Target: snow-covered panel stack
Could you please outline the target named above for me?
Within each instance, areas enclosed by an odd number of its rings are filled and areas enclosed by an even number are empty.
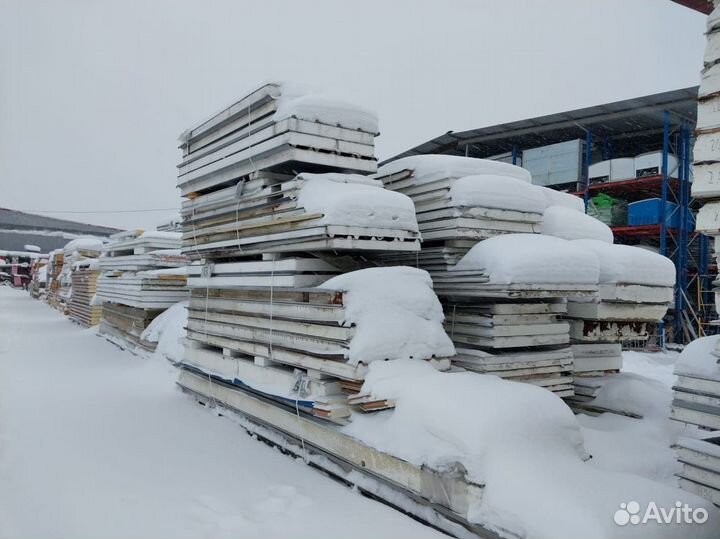
[[[676,364],[675,372],[677,379],[671,411],[671,418],[700,428],[697,430],[687,432],[694,437],[681,438],[674,447],[683,470],[679,473],[681,487],[708,499],[720,506],[720,335],[698,339],[690,343],[683,351]]]
[[[466,369],[539,385],[564,397],[573,395],[573,356],[570,348],[569,323],[562,319],[567,310],[567,298],[594,297],[597,292],[598,264],[594,254],[567,240],[546,236],[526,234],[506,234],[480,242],[468,252],[462,260],[447,273],[434,275],[435,289],[445,305],[446,329],[459,352],[452,362]]]
[[[57,249],[49,253],[48,265],[47,282],[46,284],[47,292],[46,300],[48,304],[58,309],[60,282],[60,275],[62,271],[64,258],[64,253],[62,249]]]
[[[715,237],[715,256],[717,256],[720,233],[720,7],[716,7],[708,18],[704,62],[698,96],[696,135],[693,151],[693,180],[691,190],[692,196],[703,204],[697,214],[695,227],[697,231]],[[716,309],[720,302],[720,291],[717,280],[714,284],[716,291]]]
[[[193,290],[188,310],[187,334],[188,340],[182,365],[243,389],[298,408],[317,417],[338,421],[350,416],[352,406],[369,411],[393,406],[388,402],[375,402],[358,395],[369,364],[374,361],[409,358],[428,361],[441,371],[448,368],[455,349],[442,327],[443,312],[427,273],[413,268],[396,267],[392,268],[370,268],[336,276],[317,287],[257,286],[242,286],[244,276],[235,276],[234,286],[214,276],[198,277],[201,287]],[[293,260],[288,264],[297,267],[301,261]]]
[[[375,176],[382,181],[386,188],[408,195],[414,202],[424,246],[418,256],[389,256],[384,258],[384,262],[416,264],[432,273],[448,270],[478,241],[502,234],[513,233],[538,233],[545,205],[541,190],[532,185],[529,172],[519,167],[496,161],[444,155],[423,155],[398,159],[381,167]]]
[[[163,310],[187,298],[187,258],[180,252],[181,234],[176,232],[132,230],[112,235],[98,263],[103,271],[99,279],[96,302],[102,305],[102,319],[100,325],[100,334],[121,346],[133,349],[137,347],[148,350],[154,349],[155,344],[142,339],[142,333]]]
[[[410,356],[435,362],[438,367],[447,368],[454,350],[442,327],[442,311],[427,273],[410,268],[373,268],[340,276],[345,270],[363,267],[362,259],[376,253],[418,253],[421,239],[412,199],[384,188],[382,182],[360,174],[375,172],[374,139],[378,132],[376,116],[357,106],[312,95],[298,95],[286,85],[268,84],[183,135],[183,156],[178,181],[183,197],[183,252],[193,261],[188,270],[190,293],[184,366],[232,385],[234,389],[259,393],[280,403],[296,405],[300,412],[342,422],[353,406],[368,410],[387,406],[356,397],[370,361]],[[365,297],[375,298],[376,308],[363,303]],[[374,309],[371,319],[364,314],[366,309]],[[387,319],[392,312],[398,321]]]
[[[100,275],[99,265],[97,259],[86,259],[74,263],[71,274],[72,291],[68,305],[68,314],[71,319],[79,324],[88,327],[97,325],[100,321],[100,317],[102,311],[101,307],[93,304],[93,299],[96,293],[98,276]]]
[[[57,308],[61,310],[66,314],[70,314],[69,307],[73,293],[74,275],[77,271],[85,277],[91,278],[92,283],[87,283],[89,287],[94,289],[99,269],[93,265],[92,270],[81,266],[77,263],[88,260],[95,260],[100,256],[103,246],[103,239],[88,236],[74,239],[67,243],[63,248],[63,264],[62,269],[58,277],[59,287],[57,298]],[[78,302],[84,303],[86,299],[82,298]],[[88,316],[88,320],[93,320],[92,316]]]
[[[305,173],[293,177],[283,178],[258,171],[246,182],[183,202],[183,252],[192,259],[209,258],[218,259],[276,253],[335,251],[417,251],[419,247],[419,236],[412,203],[407,197],[383,190],[380,182],[360,175],[340,173],[313,174]],[[367,210],[374,206],[374,211]]]
[[[591,376],[619,370],[622,366],[621,343],[626,340],[646,339],[650,329],[662,320],[673,300],[675,276],[675,268],[671,260],[652,251],[632,246],[618,245],[599,240],[587,239],[573,242],[597,256],[600,267],[598,296],[590,299],[572,299],[568,301],[568,316],[571,326],[571,336],[576,357],[575,372]]]

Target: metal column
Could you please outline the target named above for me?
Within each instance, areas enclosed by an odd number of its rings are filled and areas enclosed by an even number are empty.
[[[590,129],[587,129],[586,134],[585,161],[585,167],[584,174],[585,178],[584,193],[584,200],[586,214],[589,201],[589,189],[590,183],[589,170],[591,158],[592,137],[592,133]]]

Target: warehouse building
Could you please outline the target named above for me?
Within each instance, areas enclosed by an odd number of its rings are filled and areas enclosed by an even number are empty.
[[[0,250],[7,251],[26,251],[26,245],[36,246],[42,252],[46,253],[64,246],[68,241],[79,236],[91,235],[101,237],[106,237],[118,231],[118,229],[43,216],[4,208],[0,208]]]

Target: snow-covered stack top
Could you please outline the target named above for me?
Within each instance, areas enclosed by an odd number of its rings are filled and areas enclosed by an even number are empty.
[[[583,248],[580,244],[551,236],[528,234],[506,234],[478,242],[450,271],[475,271],[482,272],[489,277],[489,284],[555,284],[578,285],[597,284],[599,277],[599,263],[596,255],[590,250]]]
[[[178,139],[181,144],[185,144],[211,131],[216,130],[241,118],[246,117],[254,110],[268,103],[274,110],[271,121],[278,122],[288,118],[292,118],[366,132],[375,135],[379,134],[379,125],[377,115],[372,111],[339,98],[295,83],[274,81],[263,84],[239,100],[215,113],[207,119],[180,134]]]
[[[74,262],[72,266],[73,271],[83,270],[92,271],[96,271],[100,269],[99,261],[96,257],[92,259],[85,259]]]
[[[361,175],[336,173],[318,174],[303,173],[296,178],[304,180],[298,196],[298,205],[303,207],[307,213],[315,213],[322,214],[322,224],[352,226],[411,231],[417,233],[418,227],[414,204],[410,198],[400,193],[384,189],[381,182]]]
[[[561,238],[569,240],[584,239],[590,239],[597,240],[612,244],[614,240],[612,230],[604,223],[595,218],[565,206],[554,205],[549,207],[543,213],[542,234]]]
[[[532,185],[523,180],[510,176],[505,176],[494,174],[464,176],[454,181],[448,194],[453,206],[460,207],[481,207],[541,214],[545,207],[545,200],[542,194],[535,189]]]
[[[432,281],[428,273],[422,270],[400,266],[363,269],[334,277],[325,282],[319,289],[340,291],[344,293],[343,299],[345,318],[343,325],[356,327],[347,355],[350,364],[365,363],[388,359],[428,359],[434,357],[450,357],[455,355],[455,348],[443,328],[444,315],[441,305],[432,288]]]
[[[562,192],[543,186],[534,186],[536,190],[542,194],[545,199],[545,209],[546,209],[552,206],[562,206],[574,210],[578,212],[585,213],[585,207],[583,199],[570,193]]]
[[[85,237],[80,237],[72,240],[65,245],[63,249],[65,255],[71,255],[80,251],[92,253],[99,255],[103,247],[103,241],[96,237],[87,236]]]
[[[720,335],[714,335],[697,339],[688,344],[680,355],[675,367],[675,374],[709,379],[720,382],[720,364],[718,363],[720,354]]]
[[[406,157],[391,162],[380,167],[376,175],[380,177],[395,174],[405,170],[412,170],[416,185],[438,181],[444,179],[456,179],[468,176],[489,175],[509,177],[530,183],[532,179],[529,171],[517,166],[497,161],[458,156],[430,154]]]
[[[573,244],[585,250],[595,254],[599,263],[599,283],[604,284],[638,284],[642,285],[672,287],[675,282],[675,267],[671,260],[666,257],[648,250],[632,246],[611,244],[603,241],[593,240],[574,240]]]

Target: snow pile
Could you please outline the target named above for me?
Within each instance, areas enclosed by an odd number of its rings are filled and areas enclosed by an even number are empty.
[[[363,131],[379,135],[379,123],[376,113],[368,109],[329,95],[318,93],[305,93],[293,84],[283,83],[281,87],[281,95],[276,99],[277,108],[272,119],[276,122],[289,118],[293,118]]]
[[[416,184],[422,184],[450,178],[459,178],[478,175],[490,175],[510,177],[529,183],[532,181],[529,171],[517,166],[497,161],[458,156],[430,154],[406,157],[391,162],[379,168],[377,175],[381,176],[393,174],[405,170],[413,170]]]
[[[298,196],[298,205],[302,206],[308,213],[319,213],[323,215],[322,222],[328,225],[337,225],[380,228],[418,232],[418,227],[414,205],[411,199],[404,194],[384,189],[380,181],[354,174],[327,173],[329,174],[302,174],[297,177],[304,181]]]
[[[454,206],[462,207],[475,206],[534,213],[542,213],[544,209],[544,198],[531,184],[516,178],[492,174],[467,176],[456,180],[451,187],[448,195]]]
[[[98,252],[102,251],[103,245],[103,241],[99,238],[91,236],[84,236],[72,240],[65,245],[63,249],[64,253],[68,255],[80,250],[96,251]]]
[[[720,364],[718,364],[718,357],[714,355],[720,341],[720,335],[714,335],[697,339],[688,344],[680,355],[674,372],[678,375],[684,375],[700,377],[720,381]]]
[[[600,269],[599,283],[615,283],[638,284],[656,286],[673,286],[675,282],[675,267],[670,259],[645,249],[631,246],[611,244],[596,240],[577,240],[572,243],[588,251],[594,252],[599,261]]]
[[[345,319],[343,325],[356,327],[356,331],[350,343],[348,357],[350,364],[365,363],[388,359],[427,359],[433,357],[448,357],[456,354],[453,345],[443,328],[443,309],[432,288],[432,280],[427,272],[413,268],[401,266],[370,268],[348,273],[331,278],[318,288],[335,290],[344,292]]]
[[[182,360],[183,356],[183,346],[182,339],[186,336],[185,328],[187,321],[187,310],[188,302],[184,301],[175,304],[154,319],[142,333],[141,338],[149,342],[157,343],[156,354],[160,354],[174,362],[178,362]]]
[[[23,247],[25,251],[36,252],[38,253],[41,252],[41,248],[38,246],[30,244],[25,244],[24,247]]]
[[[562,238],[567,240],[584,239],[592,239],[601,241],[612,244],[614,240],[613,234],[610,228],[604,223],[584,213],[579,212],[575,209],[564,206],[553,205],[545,209],[543,216],[542,234]]]
[[[579,424],[570,409],[552,393],[535,386],[468,372],[440,373],[422,362],[394,361],[372,364],[362,390],[376,397],[393,399],[396,406],[393,411],[355,418],[343,431],[369,444],[418,465],[425,464],[437,468],[448,467],[459,461],[467,471],[468,478],[485,486],[483,500],[473,501],[468,514],[470,521],[480,522],[504,535],[521,537],[584,538],[661,537],[709,537],[717,534],[718,516],[710,503],[688,493],[633,474],[601,470],[588,461]],[[661,507],[672,508],[678,499],[708,511],[711,519],[703,526],[648,523],[639,528],[617,526],[612,519],[621,503],[634,499],[644,507],[652,500]]]
[[[677,380],[672,371],[679,354],[672,352],[640,353],[636,352],[623,352],[623,367],[621,373],[594,379],[603,385],[593,403],[613,409],[622,409],[642,416],[641,420],[614,414],[605,414],[595,417],[580,415],[578,419],[582,426],[586,444],[593,456],[592,464],[606,470],[634,473],[676,487],[677,481],[675,475],[680,469],[672,446],[683,433],[684,425],[670,419],[670,408],[673,397],[672,387]]]
[[[544,196],[546,208],[553,206],[561,206],[578,211],[578,212],[585,213],[585,207],[583,199],[571,194],[562,192],[543,186],[533,186]]]
[[[182,232],[175,232],[157,231],[153,230],[151,231],[146,231],[139,235],[138,238],[168,240],[175,241],[179,243],[182,241]]]
[[[599,263],[594,253],[573,242],[549,236],[530,234],[506,234],[478,242],[460,261],[453,269],[458,271],[483,270],[488,276],[491,284],[597,284],[599,273]]]

